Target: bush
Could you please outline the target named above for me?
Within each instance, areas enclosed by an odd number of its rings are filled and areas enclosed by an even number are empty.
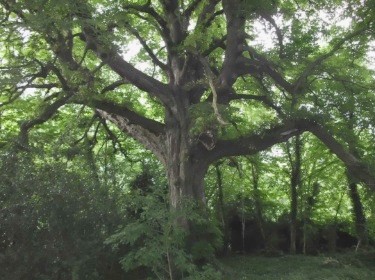
[[[144,192],[135,190],[127,197],[128,213],[127,220],[133,220],[121,228],[118,232],[107,239],[106,243],[111,244],[116,250],[121,246],[128,246],[129,250],[121,260],[121,264],[126,271],[130,271],[138,268],[146,268],[150,271],[150,276],[159,279],[220,279],[220,273],[214,270],[211,266],[197,265],[197,260],[209,260],[213,257],[215,248],[219,243],[218,232],[212,224],[200,214],[191,202],[185,201],[183,207],[178,211],[171,211],[166,196],[166,190],[160,187],[154,186],[151,191],[145,194]],[[195,241],[193,247],[189,248],[186,247],[186,242],[189,238],[188,234],[182,227],[178,226],[176,221],[182,217],[189,217],[189,221],[193,226]],[[202,242],[198,241],[202,238]]]

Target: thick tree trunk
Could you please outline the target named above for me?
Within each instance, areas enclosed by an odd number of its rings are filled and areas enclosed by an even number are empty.
[[[168,164],[167,171],[167,176],[169,187],[170,202],[173,209],[179,209],[182,205],[183,199],[192,199],[201,205],[205,205],[204,179],[207,169],[207,165],[202,161],[191,162],[193,161],[188,158],[189,152],[182,150],[184,151],[175,151],[175,154],[172,154],[173,157],[166,163]]]
[[[184,112],[183,106],[179,106],[180,110],[176,110],[173,115],[166,116],[166,125],[167,129],[166,133],[165,152],[164,162],[168,181],[171,210],[180,210],[183,205],[184,200],[190,199],[197,203],[199,207],[204,208],[206,201],[204,189],[204,178],[209,165],[202,156],[204,153],[195,141],[190,138],[187,112]],[[178,220],[178,224],[189,231],[189,222],[187,217],[181,216]]]

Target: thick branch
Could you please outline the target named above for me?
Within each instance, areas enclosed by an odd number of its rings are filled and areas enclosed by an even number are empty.
[[[285,90],[290,93],[293,93],[293,85],[286,80],[276,69],[275,71],[276,65],[269,61],[267,58],[260,54],[253,48],[247,45],[245,48],[253,59],[245,58],[247,57],[242,57],[238,61],[237,67],[237,71],[242,74],[258,75],[263,73],[267,75],[272,78],[277,85]]]
[[[243,15],[237,9],[233,9],[233,7],[240,7],[242,1],[235,0],[235,1],[224,0],[222,1],[225,14],[227,21],[227,38],[225,54],[223,65],[220,76],[221,84],[224,87],[231,87],[238,77],[236,69],[237,63],[237,59],[241,56],[242,50],[241,46],[243,45],[245,37],[244,26],[245,28],[245,19]]]
[[[97,113],[103,118],[111,122],[117,126],[120,130],[126,133],[139,142],[147,149],[153,152],[164,165],[165,163],[166,155],[166,151],[164,148],[164,134],[159,134],[159,132],[156,134],[149,130],[137,124],[130,122],[128,118],[117,114],[112,114],[100,109],[96,109]]]
[[[83,28],[85,35],[83,39],[86,43],[102,60],[105,63],[122,78],[128,81],[138,88],[146,92],[150,95],[160,100],[165,106],[171,106],[171,92],[168,86],[142,72],[126,61],[115,51],[115,47],[113,45],[107,46],[103,46],[103,43],[98,38],[102,32],[102,31],[95,29],[91,26],[87,26]],[[91,35],[93,34],[98,34],[95,36]]]
[[[103,61],[114,71],[119,75],[134,85],[138,88],[146,92],[152,96],[158,98],[164,105],[171,106],[171,97],[172,93],[168,86],[162,83],[147,75],[133,66],[122,58],[119,54],[114,54],[107,57],[102,57]]]
[[[68,99],[72,96],[69,95],[57,100],[51,104],[45,107],[43,111],[39,116],[34,119],[29,120],[22,123],[20,129],[20,139],[21,145],[25,146],[26,148],[28,145],[28,131],[32,128],[37,125],[43,124],[55,115],[59,108],[66,104],[68,100]]]
[[[374,172],[359,159],[351,153],[345,149],[343,145],[338,142],[326,129],[320,126],[310,127],[309,131],[315,135],[319,139],[344,163],[351,175],[365,183],[366,185],[375,190],[375,176]]]
[[[89,103],[88,105],[105,112],[108,114],[113,114],[121,117],[125,119],[129,125],[135,125],[140,126],[144,129],[148,130],[156,135],[161,135],[164,131],[164,125],[158,122],[147,118],[140,115],[135,112],[130,110],[124,106],[122,106],[113,102],[93,99]],[[81,102],[76,102],[79,103]]]
[[[294,136],[299,135],[308,130],[316,125],[315,123],[304,120],[300,120],[296,121],[290,121],[284,124],[263,131],[259,133],[250,135],[233,140],[219,140],[214,147],[209,153],[208,157],[210,162],[213,162],[221,158],[230,156],[251,155],[263,150],[265,150],[276,144],[284,142]]]

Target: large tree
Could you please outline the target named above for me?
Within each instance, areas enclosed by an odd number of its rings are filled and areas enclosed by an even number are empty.
[[[116,128],[133,138],[154,154],[164,166],[169,185],[170,203],[176,209],[183,197],[190,197],[205,204],[204,177],[209,165],[223,157],[253,154],[308,131],[316,136],[343,161],[351,175],[375,190],[375,178],[373,172],[358,155],[352,154],[335,130],[335,123],[340,122],[340,115],[330,119],[329,102],[341,94],[340,84],[356,85],[354,99],[365,119],[373,116],[368,103],[374,101],[373,76],[366,66],[369,44],[374,33],[374,1],[370,1],[244,0],[161,0],[157,1],[69,0],[33,0],[27,1],[1,0],[1,111],[11,110],[21,100],[31,100],[27,119],[20,120],[19,147],[27,149],[33,146],[28,136],[31,129],[48,125],[50,120],[66,107],[88,106],[104,122],[106,130]],[[129,59],[129,46],[141,49],[135,58]],[[371,131],[370,124],[359,129]],[[346,98],[342,90],[342,101]]]

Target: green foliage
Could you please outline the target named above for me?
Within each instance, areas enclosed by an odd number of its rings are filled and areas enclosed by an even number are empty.
[[[201,158],[194,152],[202,148],[198,138],[203,132],[214,131],[213,140],[231,140],[255,134],[263,138],[267,128],[294,119],[309,118],[324,126],[345,150],[355,146],[355,152],[371,174],[375,165],[374,132],[374,75],[371,54],[374,36],[374,1],[311,0],[254,0],[226,1],[230,9],[223,10],[223,1],[65,0],[2,1],[0,5],[0,147],[2,161],[0,167],[0,268],[0,279],[115,279],[113,275],[105,275],[107,266],[116,271],[119,255],[126,270],[147,267],[154,277],[169,278],[176,276],[188,279],[220,279],[215,267],[201,264],[211,260],[221,243],[221,233],[229,240],[229,219],[234,214],[269,225],[287,226],[290,207],[291,156],[283,144],[251,157],[220,159],[221,180],[211,168],[206,179],[207,210],[203,210],[187,200],[177,211],[171,211],[167,193],[165,171],[152,156],[126,135],[126,131],[160,156],[169,153],[168,125],[190,129],[177,136],[189,134],[186,144],[193,147],[194,160],[206,160],[222,154],[223,150],[204,151],[209,157]],[[354,233],[350,201],[347,194],[346,170],[339,160],[310,134],[305,132],[302,160],[302,183],[298,190],[298,221],[310,220],[305,228],[309,237],[318,234],[320,229],[344,224],[346,232]],[[206,56],[218,85],[219,113],[230,125],[220,124],[210,102],[210,89],[197,55]],[[367,219],[370,237],[375,238],[375,220],[374,197],[366,188],[359,188]],[[18,150],[20,128],[27,120],[36,120],[37,125],[29,129],[29,145],[27,154]],[[44,114],[57,99],[69,96],[65,105],[49,115]],[[266,236],[274,245],[282,241],[276,230]],[[97,108],[94,100],[113,102],[119,105],[119,110],[107,104]],[[169,124],[155,133],[151,120]],[[179,224],[181,218],[189,217],[189,234]],[[112,115],[105,122],[97,109],[101,109]],[[123,114],[118,128],[109,120]],[[238,16],[247,20],[243,30],[232,30],[241,26]],[[178,5],[175,10],[167,12],[166,2]],[[172,112],[176,118],[168,123],[166,112]],[[104,242],[118,248],[114,254]],[[303,272],[287,276],[291,278],[303,277]],[[224,75],[227,68],[234,72],[232,77]],[[230,154],[238,148],[228,144]],[[312,198],[315,204],[309,210],[308,203]],[[320,187],[317,193],[313,187],[317,182]],[[219,217],[221,232],[214,217]],[[357,276],[344,273],[348,278]],[[236,45],[230,46],[234,38]]]
[[[103,245],[103,241],[122,219],[118,211],[114,208],[116,195],[97,185],[86,166],[81,165],[80,170],[68,170],[67,166],[61,163],[55,163],[49,164],[45,162],[41,165],[35,163],[30,155],[8,152],[2,154],[2,163],[0,167],[0,201],[1,205],[0,216],[0,265],[2,269],[0,273],[0,278],[9,280],[30,279],[103,279],[107,273],[105,266],[110,265],[116,261],[116,255],[110,255],[110,250]]]
[[[214,113],[214,109],[212,107],[210,103],[206,102],[204,103],[200,103],[190,108],[190,113],[192,121],[191,122],[191,126],[190,131],[191,135],[198,135],[202,132],[213,127],[215,127],[218,125],[218,121]]]
[[[196,260],[208,260],[212,259],[215,249],[219,244],[218,232],[214,230],[216,228],[198,213],[191,201],[186,200],[183,206],[177,210],[171,210],[169,204],[166,200],[166,194],[165,189],[154,185],[150,191],[146,193],[141,189],[132,191],[126,198],[127,207],[127,221],[126,225],[121,227],[118,231],[106,240],[106,244],[111,244],[116,250],[122,246],[126,246],[129,250],[121,260],[122,267],[128,271],[143,267],[150,269],[152,276],[158,279],[175,279],[175,277],[185,279],[218,279],[219,273],[214,270],[211,266],[206,266],[200,267],[194,264]],[[191,248],[186,247],[186,241],[191,237],[186,230],[179,224],[179,220],[184,217],[188,217],[188,221],[193,227],[191,235],[202,242],[194,242]],[[139,183],[141,176],[135,181]]]

